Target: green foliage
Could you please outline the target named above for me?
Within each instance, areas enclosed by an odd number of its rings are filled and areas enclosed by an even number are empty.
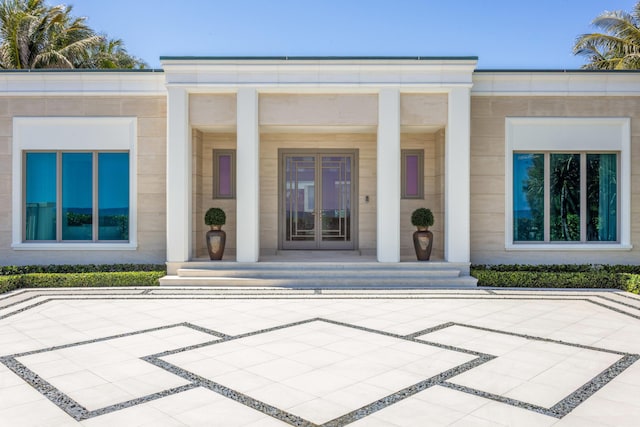
[[[20,288],[19,276],[0,276],[0,294],[14,290]]]
[[[208,209],[205,215],[204,221],[206,225],[211,225],[220,226],[226,224],[226,214],[221,208],[213,207]]]
[[[45,0],[0,0],[0,69],[28,69],[47,68],[62,69],[85,68],[144,68],[145,64],[138,59],[127,54],[120,40],[110,40],[105,36],[98,34],[86,24],[86,18],[72,16],[72,6],[63,5],[49,6]]]
[[[426,208],[419,208],[414,210],[411,216],[411,222],[413,226],[420,227],[428,227],[434,225],[434,218],[433,214],[431,210]]]
[[[39,265],[17,266],[0,266],[0,276],[13,275],[19,275],[35,273],[85,273],[108,272],[166,272],[166,266],[163,264],[83,264],[81,265]]]
[[[20,276],[18,282],[20,288],[39,288],[62,287],[109,287],[132,286],[157,286],[159,278],[163,277],[166,273],[158,271],[153,272],[112,272],[90,273],[32,273]]]
[[[640,292],[640,265],[584,265],[473,265],[470,274],[478,279],[478,286],[499,287],[563,288],[599,288],[618,289],[636,293]]]
[[[574,54],[585,57],[589,62],[582,67],[588,69],[615,70],[635,70],[640,69],[640,1],[638,1],[631,12],[619,11],[606,11],[594,19],[592,23],[600,32],[580,35],[575,42],[573,49]]]

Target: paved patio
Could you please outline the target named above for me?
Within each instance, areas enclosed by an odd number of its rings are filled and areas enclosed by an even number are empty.
[[[367,291],[248,289],[111,288],[107,289],[23,290],[0,296],[0,426],[289,426],[527,426],[636,426],[640,417],[640,297],[622,292],[502,290]]]

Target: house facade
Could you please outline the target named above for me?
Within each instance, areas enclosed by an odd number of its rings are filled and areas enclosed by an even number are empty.
[[[167,263],[170,272],[189,262],[206,258],[204,212],[215,205],[227,213],[227,259],[245,263],[259,262],[262,257],[294,251],[330,251],[362,254],[383,263],[396,263],[412,257],[410,212],[419,207],[429,207],[435,215],[433,259],[453,263],[637,263],[640,227],[640,103],[640,73],[624,72],[476,70],[477,58],[162,58],[162,70],[115,72],[91,71],[0,72],[0,265],[68,263]]]

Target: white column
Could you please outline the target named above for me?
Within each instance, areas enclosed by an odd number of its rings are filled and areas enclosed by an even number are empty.
[[[192,148],[189,121],[188,102],[189,96],[185,88],[168,88],[167,107],[167,179],[166,186],[167,254],[167,262],[182,262],[190,260],[192,251]]]
[[[377,258],[379,262],[400,262],[400,208],[401,186],[400,115],[400,94],[397,88],[383,88],[378,95],[378,124],[377,147]]]
[[[445,260],[451,262],[470,262],[470,89],[465,87],[451,89],[448,98],[448,120],[446,132],[445,155]]]
[[[259,178],[260,143],[258,121],[258,95],[255,88],[240,88],[237,94],[237,135],[236,168],[236,194],[237,262],[257,262],[259,258],[260,240],[260,208],[259,201],[260,191]]]

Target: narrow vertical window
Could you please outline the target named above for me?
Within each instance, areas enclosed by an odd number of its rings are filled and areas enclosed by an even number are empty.
[[[516,153],[513,157],[513,217],[514,241],[544,241],[544,182],[545,178],[544,163],[544,154]]]
[[[424,197],[423,183],[424,179],[424,172],[423,168],[424,150],[402,150],[401,156],[402,160],[402,198],[407,199],[423,199]]]
[[[615,154],[587,154],[587,241],[617,241],[618,200],[617,193],[617,160]]]
[[[93,240],[93,153],[62,153],[62,240],[80,241],[85,240]]]
[[[129,153],[98,153],[98,216],[99,220],[98,237],[101,241],[105,240],[120,241],[129,239]]]
[[[235,150],[214,150],[213,161],[213,198],[235,198]]]
[[[57,193],[56,187],[57,170],[56,153],[26,153],[25,165],[26,169],[25,185],[26,189],[25,236],[25,241],[42,240],[56,241],[56,237]]]
[[[550,156],[550,233],[551,241],[580,241],[580,154],[552,154]]]

